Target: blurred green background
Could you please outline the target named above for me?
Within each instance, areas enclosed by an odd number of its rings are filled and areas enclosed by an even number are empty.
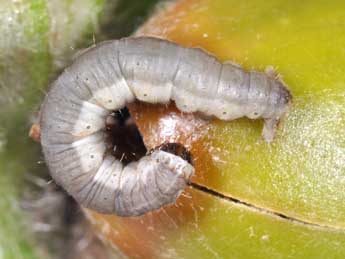
[[[45,179],[49,180],[39,145],[29,138],[28,134],[31,124],[36,118],[39,105],[49,84],[63,67],[70,62],[76,49],[86,47],[105,39],[118,38],[128,35],[134,31],[154,9],[158,0],[25,0],[20,1],[0,0],[0,141],[0,258],[49,258],[58,256],[49,253],[54,252],[40,246],[40,235],[46,231],[49,239],[49,226],[31,222],[41,217],[35,212],[34,216],[22,207],[30,207],[35,210],[40,202],[39,197],[47,184]],[[45,202],[49,204],[53,200],[41,202],[44,206]]]

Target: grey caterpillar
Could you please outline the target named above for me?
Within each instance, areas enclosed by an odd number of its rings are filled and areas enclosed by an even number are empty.
[[[222,63],[201,49],[184,47],[166,40],[148,37],[137,37],[104,42],[86,51],[75,60],[73,64],[64,71],[52,85],[42,105],[40,122],[41,130],[41,143],[45,159],[53,179],[78,201],[82,205],[102,213],[109,213],[124,216],[137,216],[175,202],[178,196],[187,185],[194,172],[194,168],[190,161],[179,155],[164,149],[158,149],[136,161],[125,165],[108,152],[106,126],[106,118],[112,112],[120,109],[136,99],[150,103],[166,103],[173,100],[180,111],[187,112],[198,112],[216,117],[222,120],[231,120],[245,116],[252,119],[263,118],[265,121],[263,135],[267,141],[272,140],[276,124],[288,108],[292,98],[290,93],[282,82],[264,73],[253,71],[246,72],[238,66],[230,63]]]

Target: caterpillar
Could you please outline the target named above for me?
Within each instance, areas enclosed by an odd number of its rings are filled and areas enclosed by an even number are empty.
[[[291,103],[292,96],[282,81],[267,74],[255,71],[247,72],[237,65],[228,62],[222,63],[201,48],[187,48],[166,40],[150,37],[131,37],[103,42],[83,52],[54,82],[47,94],[41,108],[40,124],[41,130],[41,143],[46,163],[54,180],[60,185],[82,205],[102,213],[115,214],[121,216],[137,216],[175,202],[178,196],[188,184],[195,171],[191,160],[169,148],[157,148],[139,160],[125,165],[108,152],[106,121],[109,114],[122,108],[127,104],[136,100],[149,103],[165,104],[173,100],[180,112],[198,112],[228,121],[244,116],[252,119],[263,118],[264,122],[263,138],[267,141],[272,141],[276,125]]]

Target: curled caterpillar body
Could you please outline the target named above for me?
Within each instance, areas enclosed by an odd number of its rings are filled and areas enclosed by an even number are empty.
[[[187,185],[194,172],[194,168],[188,159],[163,149],[156,150],[136,162],[132,162],[125,166],[108,152],[106,140],[106,118],[112,112],[120,109],[136,99],[151,103],[166,103],[173,100],[182,112],[200,112],[225,120],[230,120],[245,116],[252,119],[261,118],[265,119],[264,138],[268,141],[272,139],[276,123],[287,109],[291,100],[291,95],[282,82],[262,73],[254,71],[247,72],[236,65],[229,63],[221,63],[214,57],[200,49],[183,47],[171,42],[155,38],[139,37],[105,42],[84,52],[71,66],[67,68],[53,84],[42,106],[41,113],[41,142],[46,162],[55,181],[68,191],[83,206],[105,213],[112,213],[123,216],[136,216],[174,202],[180,193]]]

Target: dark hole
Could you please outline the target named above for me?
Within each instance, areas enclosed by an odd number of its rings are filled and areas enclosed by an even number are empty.
[[[125,164],[138,160],[146,154],[147,150],[145,146],[141,135],[136,125],[132,119],[129,112],[128,108],[124,108],[111,114],[107,121],[107,131],[109,134],[108,138],[109,148],[110,152],[118,159],[120,159]]]
[[[125,164],[138,160],[147,154],[147,150],[145,146],[141,135],[136,125],[131,117],[128,109],[124,108],[111,114],[111,118],[107,118],[107,130],[109,134],[108,138],[109,148],[110,152],[118,159],[120,160]],[[191,153],[181,144],[177,143],[165,143],[161,145],[150,151],[150,153],[158,149],[172,154],[177,155],[188,162],[193,165],[193,161]]]

